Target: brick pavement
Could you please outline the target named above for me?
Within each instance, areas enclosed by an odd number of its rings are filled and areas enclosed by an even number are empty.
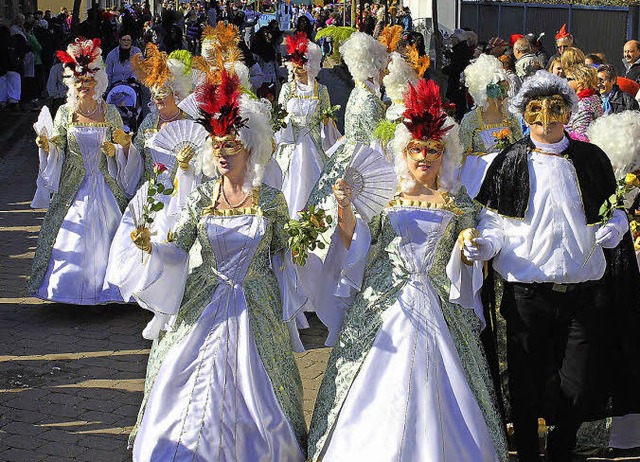
[[[126,448],[128,434],[135,421],[142,393],[147,358],[150,344],[139,335],[151,316],[142,309],[130,306],[80,307],[42,302],[26,296],[25,289],[43,212],[31,210],[29,206],[34,192],[37,169],[37,154],[30,125],[36,115],[25,115],[10,146],[4,146],[0,166],[0,324],[0,462],[68,462],[72,461],[113,462],[130,460],[130,453]],[[329,349],[322,346],[325,330],[312,320],[312,328],[303,332],[303,341],[310,349],[297,357],[305,391],[305,415],[309,421],[327,358]]]

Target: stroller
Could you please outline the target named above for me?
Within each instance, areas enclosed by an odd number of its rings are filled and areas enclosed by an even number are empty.
[[[136,132],[142,120],[143,113],[142,108],[142,88],[140,83],[135,81],[119,81],[113,83],[107,92],[106,102],[116,106],[122,118],[125,132],[132,133]]]

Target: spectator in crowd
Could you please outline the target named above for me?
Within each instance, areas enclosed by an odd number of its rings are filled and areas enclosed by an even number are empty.
[[[531,48],[531,52],[535,55],[538,60],[540,64],[541,68],[544,68],[548,60],[548,56],[544,47],[542,40],[545,34],[544,33],[538,34],[530,33],[525,35],[525,38],[529,41]]]
[[[258,89],[260,95],[266,97],[269,93],[275,100],[278,80],[277,72],[278,68],[276,56],[276,51],[273,40],[273,36],[268,26],[263,26],[256,33],[251,47],[251,51],[257,63],[261,68],[263,77],[262,84]]]
[[[566,126],[567,130],[572,138],[584,141],[588,141],[586,138],[586,131],[592,122],[603,114],[603,107],[598,92],[598,80],[596,70],[582,63],[565,69],[566,78],[571,88],[577,95],[579,100],[576,111],[572,111],[571,116]]]
[[[565,50],[570,47],[573,47],[574,41],[574,37],[569,33],[565,24],[564,23],[560,30],[557,32],[555,37],[556,41],[556,49],[558,55],[562,55]]]
[[[551,73],[557,76],[561,77],[565,77],[560,56],[556,55],[550,59],[547,70]]]
[[[105,63],[110,87],[114,82],[127,81],[131,79],[135,79],[133,71],[131,67],[131,58],[133,55],[141,53],[140,49],[132,45],[132,35],[122,35],[119,40],[119,46],[113,50],[108,54]]]
[[[403,9],[403,14],[400,19],[403,27],[403,33],[408,33],[413,31],[413,24],[410,9],[407,5]]]
[[[517,76],[522,80],[529,76],[533,75],[537,70],[541,69],[541,65],[536,56],[533,54],[529,40],[525,37],[517,39],[513,48],[513,55],[516,60],[515,65]]]
[[[194,54],[199,54],[199,41],[202,30],[200,17],[198,19],[197,13],[195,9],[191,9],[188,13],[188,17],[185,24],[186,32],[186,36],[187,48],[190,53]]]
[[[23,100],[31,102],[32,110],[40,110],[39,98],[43,90],[42,81],[42,47],[33,33],[34,19],[32,18],[25,22],[25,32],[31,53],[32,61],[28,63],[25,60],[25,65],[23,77],[23,92],[24,96]]]
[[[47,97],[47,105],[49,108],[52,115],[55,116],[58,108],[65,103],[67,92],[67,87],[63,80],[63,71],[64,71],[62,63],[56,59],[56,61],[51,68],[46,85]]]
[[[209,8],[207,9],[206,16],[207,24],[213,27],[215,27],[218,21],[218,19],[217,2],[214,0],[209,3]]]
[[[565,49],[561,56],[561,64],[566,73],[568,69],[578,65],[584,65],[585,60],[585,56],[583,52],[578,48],[570,47]]]
[[[502,63],[503,68],[506,72],[507,80],[509,84],[508,97],[511,98],[515,96],[518,92],[522,84],[522,82],[515,72],[515,64],[513,56],[509,54],[503,54],[498,56],[498,60]]]
[[[615,68],[609,64],[604,64],[597,68],[598,89],[601,97],[604,114],[620,113],[626,110],[639,110],[639,105],[635,98],[621,90],[617,83],[617,74]]]
[[[626,69],[626,73],[625,77],[640,83],[640,43],[636,40],[631,40],[626,42],[623,49],[624,60],[623,61]]]
[[[604,54],[600,53],[590,53],[586,55],[585,56],[585,64],[592,67],[597,68],[602,65],[607,64]]]
[[[307,16],[303,15],[298,18],[296,25],[295,32],[304,32],[310,40],[314,39],[314,35],[313,27],[310,20]]]

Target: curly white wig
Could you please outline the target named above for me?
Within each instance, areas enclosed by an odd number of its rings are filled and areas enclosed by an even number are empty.
[[[459,127],[452,118],[447,117],[444,127],[454,125],[444,136],[445,150],[443,161],[439,174],[440,189],[453,194],[457,193],[460,188],[457,172],[462,160],[463,148],[459,140]],[[404,124],[400,123],[396,129],[394,138],[390,143],[390,147],[394,155],[394,167],[399,181],[400,189],[404,192],[408,192],[415,186],[416,180],[411,174],[408,167],[404,151],[408,143],[413,139],[411,134]]]
[[[309,83],[313,81],[317,76],[321,69],[322,52],[319,46],[313,42],[310,41],[308,44],[308,49],[306,55],[307,61],[303,67],[307,70],[308,80]],[[286,66],[289,71],[290,80],[293,80],[293,64],[287,61]]]
[[[587,135],[591,143],[596,145],[602,149],[610,159],[617,178],[640,168],[640,112],[634,111],[625,111],[617,114],[612,114],[597,118],[588,128]]]
[[[501,81],[508,81],[508,77],[499,60],[493,55],[482,54],[464,69],[464,73],[466,85],[477,106],[486,109],[490,103],[487,94],[487,86],[490,84],[496,84]]]
[[[566,80],[544,70],[539,70],[532,76],[525,80],[517,95],[511,100],[510,111],[515,114],[523,114],[528,103],[533,99],[556,95],[560,95],[571,111],[575,110],[578,102],[578,98],[576,94],[569,86]]]
[[[389,74],[383,78],[383,83],[385,87],[386,93],[392,101],[399,101],[404,99],[404,94],[407,88],[408,83],[415,85],[418,79],[418,77],[412,66],[397,52],[390,53],[391,60],[388,66]]]
[[[245,127],[241,128],[238,136],[243,145],[250,153],[247,164],[243,189],[246,193],[250,193],[252,189],[260,186],[266,165],[273,153],[272,141],[274,136],[271,124],[271,117],[270,104],[266,99],[258,100],[244,93],[240,98],[240,117],[246,121]],[[202,172],[207,176],[212,177],[218,176],[211,142],[207,142],[201,147],[199,155]]]
[[[376,82],[380,73],[386,66],[388,62],[388,54],[384,45],[377,41],[373,37],[361,32],[355,32],[341,45],[340,50],[342,57],[355,81],[363,82],[373,78]]]
[[[177,104],[193,91],[193,83],[191,71],[184,63],[179,60],[171,58],[166,61],[171,75],[168,82],[173,92]]]
[[[94,98],[97,102],[101,100],[108,87],[108,78],[102,58],[98,58],[92,67],[97,69],[93,76],[94,80],[96,81]],[[77,109],[78,103],[78,95],[74,84],[77,79],[71,69],[65,68],[63,75],[63,81],[68,88],[67,93],[67,103],[73,110]]]

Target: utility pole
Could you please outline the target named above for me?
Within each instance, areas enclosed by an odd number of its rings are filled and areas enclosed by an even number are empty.
[[[438,0],[431,0],[432,12],[433,33],[433,37],[435,41],[436,63],[436,71],[439,76],[442,69],[443,45],[442,41],[442,37],[439,30],[438,11]]]

